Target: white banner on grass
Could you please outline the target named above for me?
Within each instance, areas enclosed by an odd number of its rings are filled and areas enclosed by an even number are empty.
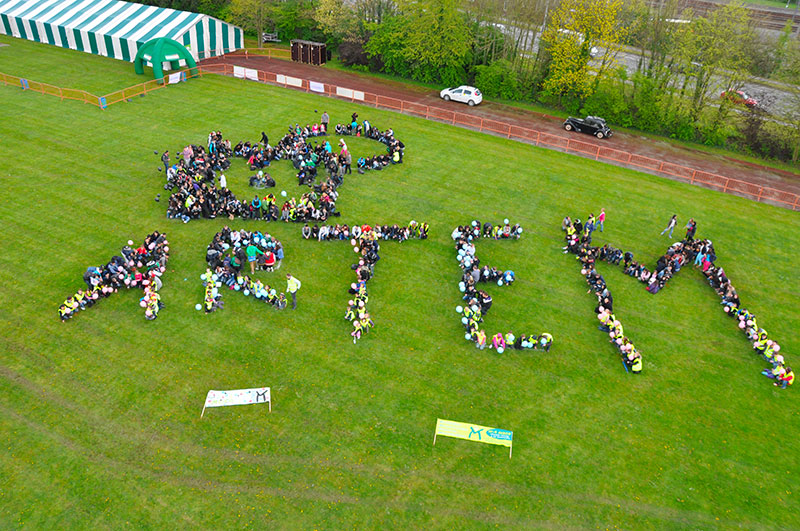
[[[285,83],[288,85],[297,87],[301,87],[302,85],[302,79],[289,76],[285,76]]]
[[[244,67],[234,66],[234,77],[243,78],[245,77],[245,69]]]
[[[181,74],[179,73],[174,73],[169,75],[168,80],[169,84],[175,84],[180,82],[181,80]]]
[[[257,388],[233,390],[210,390],[207,395],[201,416],[202,417],[206,408],[217,407],[241,405],[249,405],[263,403],[269,404],[269,411],[271,411],[271,399],[269,386],[268,387]]]
[[[245,77],[250,80],[253,80],[258,81],[258,71],[254,69],[245,69]]]
[[[277,74],[276,77],[276,82],[279,84],[285,84],[286,82],[286,77],[285,75]]]
[[[353,93],[353,97],[355,100],[364,101],[364,92],[354,90]]]
[[[309,81],[309,90],[312,91],[317,92],[324,93],[324,84],[322,83],[317,82],[313,81]]]
[[[350,89],[345,88],[341,87],[337,87],[336,92],[337,96],[339,96],[347,98],[353,98],[353,91]]]

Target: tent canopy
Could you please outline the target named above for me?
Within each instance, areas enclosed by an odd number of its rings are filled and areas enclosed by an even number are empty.
[[[55,45],[128,61],[133,61],[140,46],[153,39],[163,37],[175,40],[187,47],[195,60],[231,52],[243,46],[243,32],[240,28],[206,15],[114,0],[0,0],[0,33],[16,37]]]

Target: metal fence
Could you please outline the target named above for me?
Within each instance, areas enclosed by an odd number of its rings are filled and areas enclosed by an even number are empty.
[[[635,168],[656,175],[664,175],[693,184],[794,210],[800,210],[800,195],[669,162],[536,130],[516,125],[422,104],[301,78],[226,64],[204,64],[195,68],[181,71],[181,80],[209,74],[221,74],[343,99],[492,134],[617,165]],[[109,106],[168,86],[169,76],[152,80],[102,96],[98,96],[81,90],[61,88],[50,85],[0,73],[0,80],[6,85],[16,85],[24,89],[91,104],[103,109]],[[277,49],[258,49],[270,57]],[[253,50],[242,50],[239,54],[249,56]]]
[[[44,94],[58,97],[63,101],[64,99],[80,101],[104,109],[113,104],[128,101],[134,97],[146,94],[170,85],[170,79],[183,82],[187,79],[202,76],[201,68],[196,67],[167,75],[159,79],[154,79],[101,96],[96,95],[83,90],[58,87],[44,83],[3,73],[0,73],[0,81],[5,85],[17,86],[25,90],[30,90]]]

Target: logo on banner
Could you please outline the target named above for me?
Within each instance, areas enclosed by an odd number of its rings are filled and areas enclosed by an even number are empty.
[[[497,429],[491,429],[486,432],[487,435],[492,438],[505,441],[511,441],[513,438],[513,432],[507,430]]]

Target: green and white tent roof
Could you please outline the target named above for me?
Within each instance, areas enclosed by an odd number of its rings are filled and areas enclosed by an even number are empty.
[[[0,0],[0,33],[16,37],[55,45],[128,61],[133,61],[139,46],[154,38],[165,37],[173,39],[187,46],[194,57],[200,59],[225,53],[241,48],[243,44],[243,34],[241,28],[206,15],[114,0]]]

